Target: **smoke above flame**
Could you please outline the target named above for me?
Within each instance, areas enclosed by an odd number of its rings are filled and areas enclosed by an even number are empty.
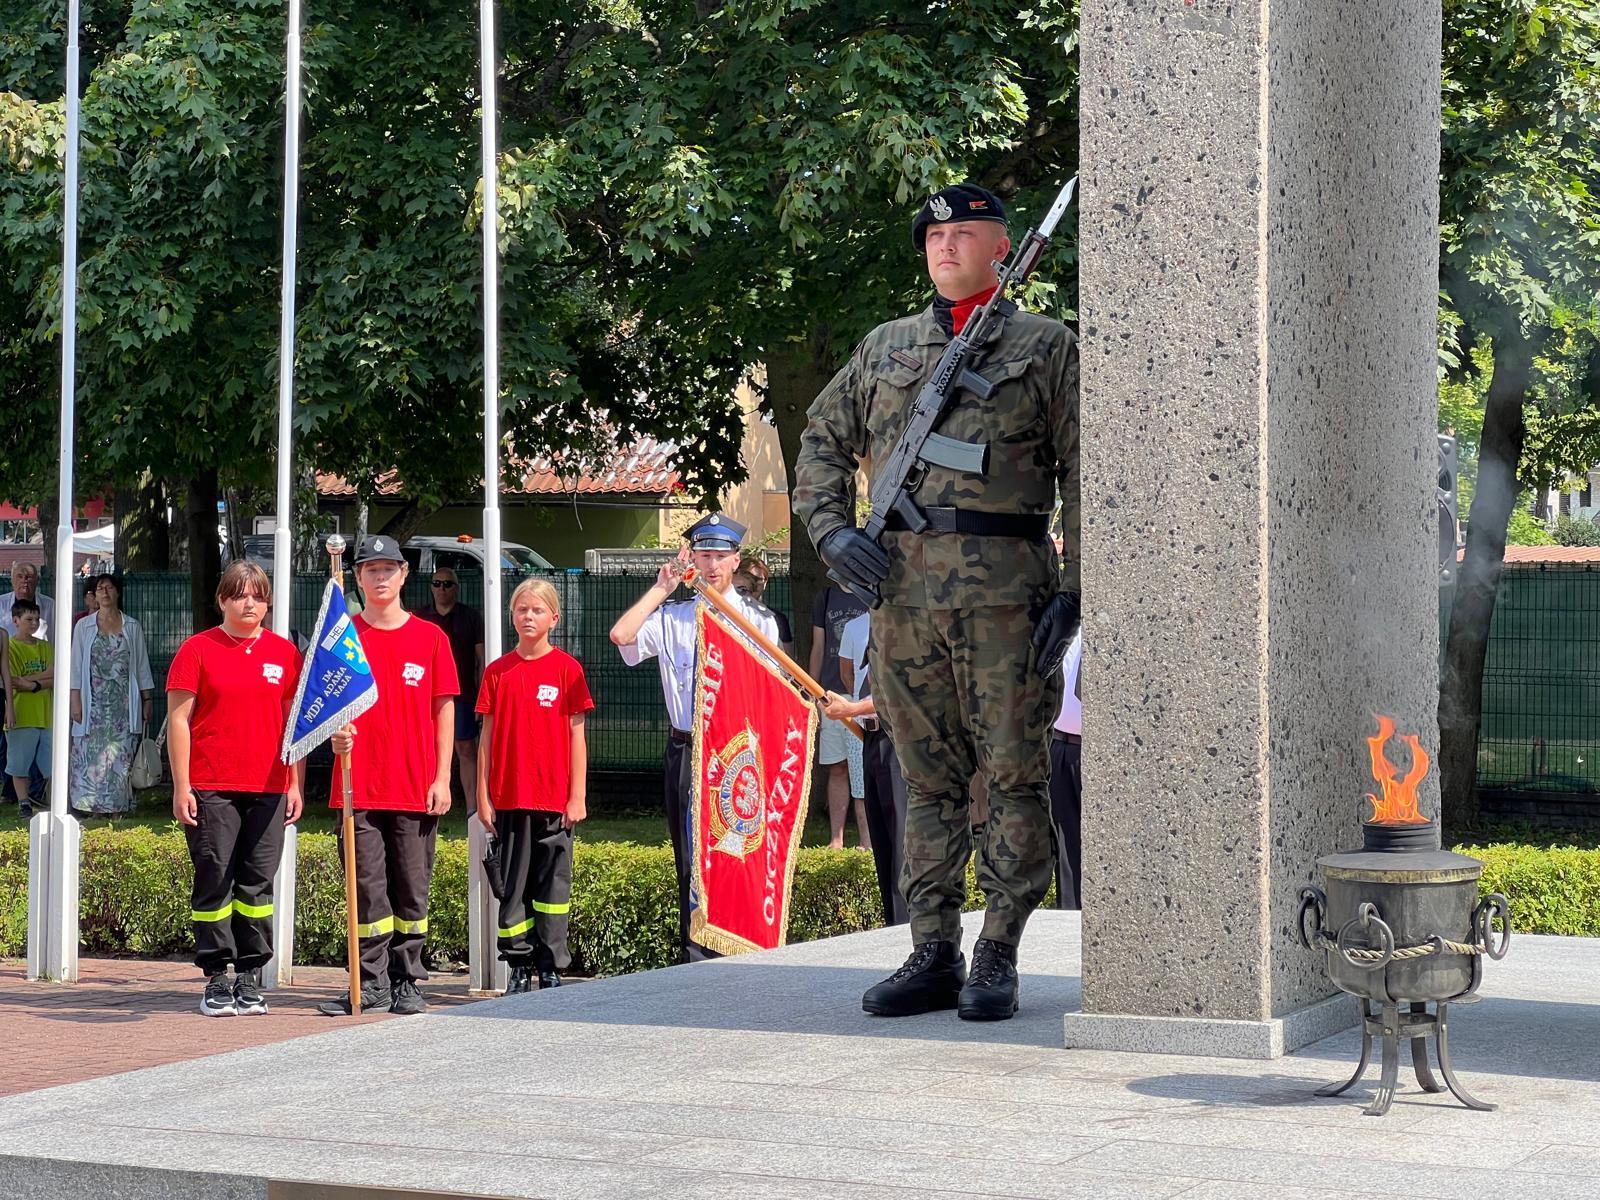
[[[1396,723],[1390,716],[1375,715],[1378,725],[1377,735],[1367,739],[1373,777],[1379,786],[1381,796],[1368,793],[1365,798],[1371,803],[1373,811],[1368,823],[1397,825],[1426,823],[1427,819],[1420,814],[1417,788],[1426,776],[1431,764],[1431,759],[1415,734],[1403,734],[1400,740],[1409,747],[1411,754],[1411,767],[1402,779],[1397,766],[1387,757],[1385,746],[1396,731]]]

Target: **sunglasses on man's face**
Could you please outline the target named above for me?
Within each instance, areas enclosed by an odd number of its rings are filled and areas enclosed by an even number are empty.
[[[432,587],[439,589],[452,589],[457,586],[456,581],[444,580],[431,580]]]

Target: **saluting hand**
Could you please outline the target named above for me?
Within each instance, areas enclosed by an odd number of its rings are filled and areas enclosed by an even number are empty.
[[[691,564],[690,552],[685,549],[680,551],[676,558],[664,562],[658,572],[655,586],[669,593],[675,591]]]

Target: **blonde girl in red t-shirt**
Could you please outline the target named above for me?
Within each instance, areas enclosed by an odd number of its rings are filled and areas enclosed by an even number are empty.
[[[260,986],[260,969],[272,956],[273,882],[283,848],[285,824],[297,821],[302,809],[303,765],[290,769],[280,761],[280,747],[299,673],[300,656],[291,642],[263,627],[271,602],[271,583],[260,565],[236,560],[224,571],[215,596],[223,623],[190,638],[181,646],[169,670],[167,745],[173,780],[173,815],[183,826],[194,867],[191,910],[196,948],[195,962],[209,977],[199,1008],[205,1016],[255,1015],[268,1011]]]
[[[566,940],[570,908],[572,829],[586,817],[586,715],[594,706],[580,663],[550,643],[549,634],[560,618],[559,595],[548,581],[529,578],[514,589],[509,606],[519,645],[486,668],[476,708],[483,717],[476,802],[478,817],[499,841],[505,885],[499,911],[498,950],[510,968],[509,994],[561,985],[559,973],[571,963]]]

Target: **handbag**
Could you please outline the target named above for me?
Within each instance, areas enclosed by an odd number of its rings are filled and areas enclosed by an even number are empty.
[[[163,781],[163,751],[166,733],[165,719],[156,739],[143,735],[135,752],[130,769],[130,784],[135,790],[156,787]]]

